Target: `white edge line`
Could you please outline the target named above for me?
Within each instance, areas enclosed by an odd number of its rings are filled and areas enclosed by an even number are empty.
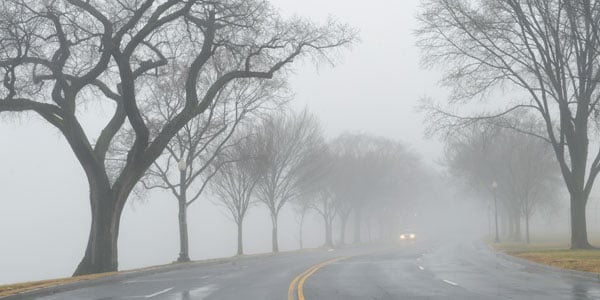
[[[445,280],[442,281],[450,285],[454,286],[458,286],[458,284],[454,282],[447,280],[443,279]]]
[[[154,294],[143,296],[146,298],[151,298],[158,295],[165,293],[173,289],[175,287],[171,287],[155,293]]]

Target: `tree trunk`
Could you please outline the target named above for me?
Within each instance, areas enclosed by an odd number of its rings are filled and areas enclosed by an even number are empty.
[[[272,226],[273,224],[272,231],[272,252],[276,253],[279,252],[278,240],[277,227],[277,215],[272,215]]]
[[[189,254],[188,228],[187,225],[187,195],[186,174],[186,170],[180,170],[180,194],[178,198],[179,206],[179,222],[180,244],[180,251],[179,256],[177,260],[179,262],[186,262],[190,261]]]
[[[514,216],[515,228],[515,235],[514,237],[515,241],[520,242],[522,241],[521,222],[521,220],[520,213],[517,211]]]
[[[346,216],[341,216],[341,222],[340,239],[340,244],[343,245],[345,244],[345,239],[346,227],[347,223],[348,215],[344,215]]]
[[[371,225],[369,221],[366,222],[367,227],[367,231],[368,239],[369,243],[372,243],[372,238]]]
[[[360,211],[356,209],[355,214],[354,233],[354,242],[355,244],[359,244],[361,241],[361,218]]]
[[[240,220],[237,225],[237,255],[243,255],[243,222],[244,221]]]
[[[90,194],[91,215],[92,219],[87,247],[83,258],[74,272],[73,276],[118,271],[118,237],[121,217],[123,209],[128,198],[135,185],[143,174],[141,169],[132,170],[130,175],[124,175],[111,187],[110,183],[106,174],[106,170],[92,170],[84,168],[88,179]]]
[[[299,226],[299,235],[298,237],[299,241],[299,245],[300,249],[303,249],[303,226],[305,215],[304,211],[301,216],[301,218]]]
[[[118,255],[117,244],[122,207],[125,201],[119,206],[119,199],[115,199],[108,190],[99,191],[96,185],[91,185],[90,192],[90,199],[92,211],[92,221],[87,246],[84,257],[74,272],[73,276],[109,272],[113,272],[118,270]]]
[[[324,246],[327,247],[333,247],[332,232],[332,222],[325,217],[324,219],[325,227],[325,242]]]
[[[509,240],[513,240],[514,242],[515,230],[515,226],[514,219],[511,213],[509,212],[507,212],[508,231],[508,235],[507,235]]]
[[[574,131],[575,135],[569,143],[574,143],[570,148],[570,152],[572,169],[569,180],[565,180],[569,189],[571,210],[570,212],[571,222],[571,249],[588,249],[593,248],[589,243],[587,235],[586,210],[586,206],[589,195],[589,191],[585,193],[586,181],[593,183],[596,175],[590,173],[588,180],[585,179],[588,166],[587,162],[589,142],[588,133],[588,117],[586,111],[590,102],[589,97],[582,97],[578,102],[576,117],[574,121],[575,130]],[[567,178],[563,171],[563,178]]]
[[[179,221],[180,245],[180,251],[179,256],[177,260],[179,262],[186,262],[190,261],[189,254],[188,226],[187,225],[187,206],[186,202],[184,198],[180,197],[179,202],[179,215],[178,213]]]
[[[571,197],[571,249],[588,249],[592,248],[588,241],[587,235],[586,216],[586,200],[584,196],[578,195],[574,195],[572,192]]]
[[[530,242],[530,233],[529,220],[529,216],[527,213],[525,216],[526,235],[526,243],[529,244]]]

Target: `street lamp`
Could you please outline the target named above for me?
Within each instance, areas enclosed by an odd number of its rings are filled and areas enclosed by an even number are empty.
[[[186,163],[185,159],[182,158],[178,163],[178,167],[179,171],[183,172],[185,171],[187,166]]]
[[[494,180],[491,185],[493,192],[494,200],[495,220],[495,243],[500,243],[498,227],[498,218],[497,203],[497,199],[496,192],[498,185],[496,181]]]

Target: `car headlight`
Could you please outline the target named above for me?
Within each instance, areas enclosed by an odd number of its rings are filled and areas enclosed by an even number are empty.
[[[400,234],[400,239],[405,239],[406,237],[403,233],[401,236]]]
[[[410,238],[412,239],[416,238],[416,235],[414,234],[410,234]]]

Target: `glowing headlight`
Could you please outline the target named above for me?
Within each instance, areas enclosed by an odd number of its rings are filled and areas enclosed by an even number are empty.
[[[405,239],[406,237],[403,233],[401,236],[400,234],[400,239]]]
[[[410,234],[410,238],[412,239],[416,238],[416,235],[414,234]]]

